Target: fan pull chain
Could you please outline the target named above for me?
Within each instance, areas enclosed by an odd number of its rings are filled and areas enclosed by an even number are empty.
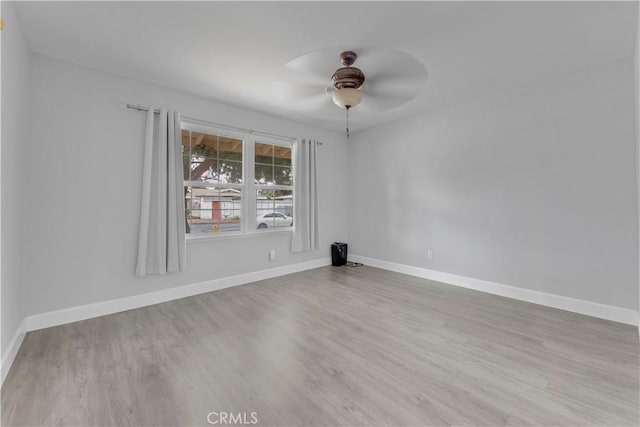
[[[346,134],[348,140],[349,138],[349,112],[350,106],[346,106]]]

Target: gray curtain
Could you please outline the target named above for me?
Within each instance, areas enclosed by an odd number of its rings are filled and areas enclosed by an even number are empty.
[[[182,174],[180,114],[176,111],[160,110],[158,115],[152,106],[148,110],[144,144],[144,160],[137,264],[136,275],[142,277],[151,274],[161,274],[186,270],[186,250],[183,178]]]
[[[306,139],[294,141],[293,150],[294,186],[294,228],[291,245],[292,252],[310,251],[319,248],[318,209],[316,153],[317,141]]]

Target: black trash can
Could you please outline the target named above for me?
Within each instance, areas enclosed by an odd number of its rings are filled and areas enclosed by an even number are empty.
[[[348,247],[347,243],[336,242],[331,245],[332,259],[332,266],[344,266],[347,262],[347,253]]]

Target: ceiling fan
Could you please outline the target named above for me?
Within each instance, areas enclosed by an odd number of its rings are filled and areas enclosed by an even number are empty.
[[[328,116],[335,116],[336,106],[347,110],[347,137],[349,133],[348,124],[349,110],[357,106],[364,113],[386,111],[406,103],[417,96],[427,77],[426,67],[416,57],[397,49],[372,49],[344,50],[338,56],[342,66],[335,71],[335,57],[337,49],[332,48],[315,51],[294,59],[284,66],[291,71],[289,80],[273,83],[273,89],[282,101],[293,104],[298,108],[316,114]],[[358,61],[358,68],[354,65]]]
[[[335,71],[331,77],[331,81],[334,89],[332,93],[333,102],[338,106],[347,110],[360,104],[363,96],[362,86],[365,80],[365,75],[360,69],[352,66],[357,58],[357,54],[352,51],[345,51],[340,54],[340,58],[343,66]]]

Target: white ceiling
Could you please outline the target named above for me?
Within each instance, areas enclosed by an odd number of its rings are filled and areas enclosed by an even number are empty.
[[[422,61],[430,76],[413,101],[391,110],[375,113],[354,108],[351,113],[351,130],[357,130],[507,88],[519,86],[557,74],[587,68],[633,55],[637,4],[633,2],[341,2],[196,2],[20,2],[16,6],[29,46],[34,52],[129,77],[143,80],[217,100],[342,131],[345,125],[344,111],[337,108],[322,116],[306,111],[298,105],[283,102],[273,93],[272,84],[289,76],[284,65],[299,56],[320,49],[335,48],[336,56],[344,49],[391,48],[403,50]],[[139,102],[133,98],[122,102]]]

